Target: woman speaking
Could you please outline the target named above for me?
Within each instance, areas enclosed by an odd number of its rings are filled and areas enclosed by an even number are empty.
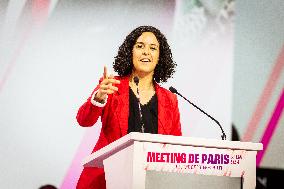
[[[104,67],[103,76],[98,85],[88,99],[80,108],[77,115],[77,120],[80,125],[86,127],[94,125],[97,121],[101,116],[102,127],[99,139],[92,152],[94,152],[116,140],[131,132],[141,132],[157,134],[174,135],[181,135],[180,117],[177,98],[174,94],[158,85],[158,83],[165,82],[174,74],[176,65],[172,58],[172,53],[165,37],[157,28],[150,26],[140,26],[132,31],[126,38],[122,45],[119,48],[118,53],[113,64],[113,68],[117,72],[119,76],[108,75],[106,67]],[[106,189],[106,184],[103,168],[84,168],[77,184],[77,189]]]

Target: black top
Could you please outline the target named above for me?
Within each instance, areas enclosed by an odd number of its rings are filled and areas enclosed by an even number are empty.
[[[158,122],[157,111],[158,107],[157,100],[158,102],[157,97],[156,93],[155,93],[147,104],[143,105],[141,104],[142,119],[144,124],[145,133],[149,133],[156,134],[158,133]],[[129,92],[129,108],[128,129],[128,133],[133,132],[142,132],[142,125],[140,117],[139,108],[138,104],[139,102],[136,96],[130,87]]]

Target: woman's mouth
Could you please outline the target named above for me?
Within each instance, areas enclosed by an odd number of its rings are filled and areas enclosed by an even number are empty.
[[[148,58],[143,58],[139,60],[142,61],[140,62],[147,63],[152,61]]]

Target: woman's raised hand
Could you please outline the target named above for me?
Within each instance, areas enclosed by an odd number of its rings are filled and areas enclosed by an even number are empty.
[[[118,91],[118,88],[112,85],[115,84],[120,84],[120,81],[113,78],[115,77],[112,74],[108,76],[107,72],[107,68],[108,67],[104,66],[103,80],[100,84],[99,90],[98,91],[95,96],[95,101],[102,103],[106,100],[108,94],[112,94],[117,91]]]

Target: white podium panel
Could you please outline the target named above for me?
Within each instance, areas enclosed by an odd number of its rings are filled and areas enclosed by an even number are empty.
[[[197,189],[195,188],[202,189],[240,189],[242,184],[242,178],[240,177],[226,177],[210,175],[188,174],[184,174],[168,172],[146,171],[146,189]]]

